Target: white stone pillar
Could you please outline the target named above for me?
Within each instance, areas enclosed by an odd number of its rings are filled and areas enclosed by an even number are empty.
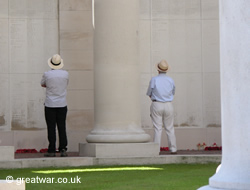
[[[95,124],[93,129],[86,139],[90,143],[131,143],[148,142],[151,137],[142,130],[141,125],[139,91],[139,77],[140,71],[138,67],[139,62],[138,41],[139,7],[139,0],[95,0],[95,11],[94,48],[94,98]]]
[[[213,176],[209,180],[209,185],[198,190],[208,190],[223,189],[227,190],[231,189],[238,190],[250,190],[250,114],[250,43],[250,0],[220,0],[220,45],[221,67],[221,84],[222,120],[222,161],[220,170]]]

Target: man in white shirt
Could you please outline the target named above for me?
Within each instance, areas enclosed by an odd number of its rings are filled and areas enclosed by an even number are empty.
[[[158,76],[153,77],[150,82],[147,92],[147,94],[151,99],[152,101],[150,109],[150,114],[154,127],[155,133],[154,138],[154,142],[159,144],[159,149],[160,149],[162,129],[162,125],[164,126],[167,135],[169,148],[171,152],[171,154],[177,154],[176,140],[173,123],[174,119],[174,111],[172,103],[174,97],[175,91],[175,85],[173,79],[166,75],[167,71],[168,71],[169,67],[168,63],[164,60],[161,61],[161,62],[157,64]]]
[[[46,97],[44,105],[45,105],[45,118],[47,126],[48,134],[48,142],[49,140],[48,152],[43,155],[46,157],[56,157],[56,125],[58,129],[59,139],[59,149],[62,158],[67,156],[66,150],[67,152],[67,142],[66,127],[67,105],[66,97],[67,93],[67,87],[69,79],[68,72],[62,69],[64,65],[63,63],[63,59],[61,59],[60,55],[57,54],[48,60],[48,65],[50,66],[51,70],[44,73],[41,82],[42,87],[46,88]]]

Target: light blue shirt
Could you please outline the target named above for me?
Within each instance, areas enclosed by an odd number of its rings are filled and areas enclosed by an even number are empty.
[[[45,106],[48,107],[63,107],[67,106],[66,96],[67,94],[67,87],[69,79],[68,78],[68,72],[64,70],[58,69],[60,70],[51,70],[44,73],[41,81],[41,85],[44,85],[46,88],[46,93]]]
[[[152,101],[165,102],[169,102],[173,101],[174,96],[175,92],[175,85],[173,79],[166,75],[166,73],[159,73],[159,75],[152,78],[149,84],[148,91],[147,89],[147,94],[151,99]]]

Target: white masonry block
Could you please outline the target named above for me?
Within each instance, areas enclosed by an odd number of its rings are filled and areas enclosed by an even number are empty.
[[[8,178],[5,179],[7,180],[0,180],[0,190],[25,190],[25,183],[24,181],[14,180],[11,178],[6,179]],[[10,177],[12,176],[7,176]]]
[[[79,146],[79,152],[80,156],[95,157],[109,158],[116,157],[150,157],[159,156],[159,147],[157,143],[80,143]]]
[[[0,159],[0,161],[5,161],[14,160],[14,146],[0,146],[0,156],[1,154]]]

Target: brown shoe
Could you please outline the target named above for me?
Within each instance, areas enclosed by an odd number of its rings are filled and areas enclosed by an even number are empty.
[[[48,152],[44,154],[44,157],[55,157],[56,156],[55,153],[50,153]]]
[[[63,149],[60,151],[61,155],[59,156],[63,157],[67,157],[69,155],[67,154],[65,149]]]
[[[177,151],[173,152],[170,153],[172,154],[177,154]]]

